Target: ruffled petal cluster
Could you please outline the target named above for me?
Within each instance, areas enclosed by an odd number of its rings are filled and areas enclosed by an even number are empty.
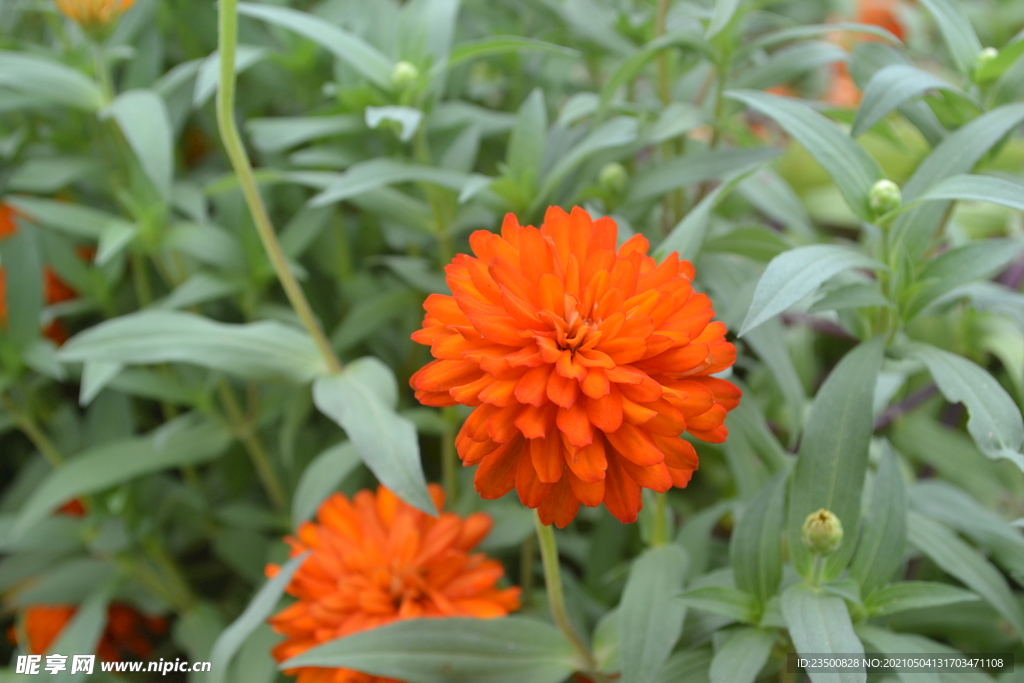
[[[733,365],[736,353],[721,322],[714,322],[710,298],[693,289],[694,268],[673,253],[660,264],[647,254],[648,241],[638,234],[617,248],[617,226],[607,217],[595,221],[580,207],[569,214],[553,206],[540,229],[520,226],[513,215],[506,216],[500,235],[478,230],[469,238],[475,257],[460,253],[445,270],[452,295],[432,295],[426,300],[424,325],[412,338],[429,346],[435,359],[410,378],[418,400],[430,406],[474,405],[456,440],[457,450],[465,465],[478,465],[474,484],[484,498],[499,498],[515,488],[523,504],[537,509],[543,522],[563,527],[573,519],[580,505],[604,505],[622,522],[634,522],[641,506],[641,488],[659,491],[686,486],[699,462],[693,446],[679,436],[684,432],[711,443],[726,440],[725,414],[739,403],[740,392],[732,383],[709,376]]]
[[[462,518],[450,512],[434,518],[408,505],[382,486],[376,494],[364,489],[351,499],[337,493],[321,504],[316,523],[306,522],[298,528],[297,538],[288,538],[294,556],[308,550],[311,554],[293,576],[286,591],[299,599],[269,620],[275,630],[287,638],[272,651],[279,663],[324,642],[403,619],[434,617],[502,617],[519,608],[519,587],[497,588],[497,582],[505,575],[501,563],[470,551],[488,534],[493,520],[481,512]],[[298,676],[298,683],[401,683],[350,670],[307,667],[288,672]],[[430,494],[440,510],[445,496],[439,486],[430,485]],[[275,575],[281,568],[270,564],[267,575]]]

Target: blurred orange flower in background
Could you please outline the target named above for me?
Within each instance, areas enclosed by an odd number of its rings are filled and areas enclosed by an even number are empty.
[[[695,449],[679,435],[685,431],[707,442],[726,440],[725,414],[739,403],[740,392],[732,383],[709,376],[733,365],[736,348],[725,340],[725,324],[714,321],[710,298],[693,290],[694,267],[673,253],[660,264],[646,254],[649,244],[642,235],[635,235],[616,250],[617,226],[609,217],[594,220],[578,206],[569,214],[555,206],[548,210],[541,228],[524,227],[509,213],[499,235],[484,231],[473,232],[469,242],[477,258],[460,253],[445,270],[453,296],[433,294],[426,299],[423,328],[412,335],[415,341],[430,345],[435,360],[413,375],[410,382],[421,402],[430,406],[476,405],[455,441],[464,465],[478,464],[475,486],[483,498],[499,498],[515,487],[523,504],[537,510],[543,523],[565,527],[574,517],[580,505],[597,506],[602,502],[622,522],[634,522],[641,506],[641,487],[659,491],[686,486],[699,463]]]
[[[286,591],[299,600],[268,620],[277,632],[287,637],[272,652],[280,663],[324,642],[400,620],[424,617],[502,617],[519,608],[519,587],[501,589],[495,585],[505,575],[501,563],[470,552],[489,532],[493,522],[487,514],[475,513],[463,519],[454,513],[442,513],[437,519],[405,503],[383,486],[375,493],[363,489],[350,500],[339,493],[329,497],[318,510],[318,523],[306,522],[299,526],[296,538],[287,538],[293,557],[309,549],[311,553],[292,578]],[[388,683],[392,680],[349,670],[306,667],[288,672],[298,675],[298,683]],[[439,511],[444,504],[444,490],[431,483],[429,491]],[[267,575],[275,576],[281,567],[268,565]]]
[[[904,26],[897,13],[898,3],[894,0],[860,0],[855,18],[856,22],[884,28],[901,40],[905,38]],[[846,63],[837,62],[832,65],[832,80],[822,100],[837,107],[844,108],[853,108],[859,105],[862,94],[856,85],[848,70]],[[848,49],[852,49],[856,42],[881,40],[869,34],[857,34],[855,39],[850,34],[833,35],[832,40]]]
[[[129,605],[115,603],[109,605],[107,623],[96,652],[102,661],[120,661],[127,656],[145,660],[153,649],[152,639],[166,632],[167,624],[164,618],[145,616]],[[75,605],[35,605],[27,608],[22,617],[22,624],[28,642],[22,645],[32,654],[44,654],[57,639],[61,632],[78,610]],[[17,631],[13,627],[9,632],[10,641],[16,643]]]
[[[53,0],[61,13],[84,27],[101,27],[109,24],[134,4],[134,0]]]

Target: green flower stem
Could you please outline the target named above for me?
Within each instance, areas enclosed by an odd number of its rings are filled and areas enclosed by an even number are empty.
[[[101,90],[103,95],[104,103],[109,103],[114,97],[114,89],[110,71],[103,46],[99,42],[93,41],[92,46],[92,52],[94,68],[96,77],[100,84]]]
[[[812,573],[808,582],[813,586],[818,586],[821,582],[826,562],[826,558],[820,555],[815,555],[812,568]]]
[[[217,120],[223,143],[236,175],[262,243],[281,284],[293,308],[319,349],[329,370],[334,373],[341,372],[342,366],[317,320],[305,295],[290,269],[256,184],[251,165],[238,131],[234,116],[235,82],[235,57],[238,31],[237,0],[221,0],[219,4],[219,35],[220,75],[217,96]]]
[[[31,416],[21,411],[13,401],[5,396],[1,396],[0,404],[11,416],[15,423],[52,467],[57,468],[64,464],[64,458],[56,446],[49,437],[35,422]]]
[[[530,602],[532,595],[534,580],[534,569],[537,539],[533,536],[529,536],[522,542],[520,553],[520,582],[522,601],[524,606]]]
[[[254,421],[243,414],[232,389],[225,379],[218,383],[218,392],[228,417],[230,430],[242,444],[252,463],[271,502],[278,511],[287,511],[287,496],[268,455],[256,431]]]
[[[587,676],[593,678],[598,683],[606,683],[607,679],[601,674],[593,654],[590,649],[577,633],[569,618],[566,607],[561,577],[557,546],[553,528],[541,522],[539,515],[535,510],[534,515],[536,531],[541,553],[549,604],[554,622],[575,650],[579,658],[579,662]]]
[[[651,537],[651,546],[657,546],[664,545],[668,540],[668,532],[666,520],[667,502],[667,492],[657,492],[655,495],[656,503],[654,525]]]

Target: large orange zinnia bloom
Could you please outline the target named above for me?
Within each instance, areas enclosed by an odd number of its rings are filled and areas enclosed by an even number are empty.
[[[167,622],[164,618],[145,616],[129,605],[115,603],[109,606],[107,622],[96,652],[101,660],[110,662],[119,661],[125,656],[140,659],[146,659],[153,649],[152,638],[166,632]],[[27,608],[22,618],[27,639],[26,648],[31,654],[44,654],[57,639],[64,628],[76,613],[77,607],[73,605],[35,605]],[[9,633],[11,640],[15,642],[16,631],[12,629]]]
[[[708,376],[732,366],[736,353],[722,322],[714,322],[710,298],[692,289],[693,266],[673,253],[659,265],[647,254],[648,240],[636,234],[615,251],[617,227],[609,217],[595,221],[580,207],[568,213],[552,206],[541,228],[521,227],[513,215],[506,216],[500,236],[486,231],[473,232],[469,241],[477,258],[460,253],[445,270],[453,296],[432,294],[425,302],[424,328],[413,334],[413,340],[430,346],[435,359],[410,378],[419,401],[430,406],[476,405],[455,441],[464,465],[479,464],[474,483],[483,498],[499,498],[515,487],[523,504],[538,510],[542,522],[563,527],[573,519],[581,503],[595,507],[602,502],[622,522],[634,522],[641,507],[641,487],[659,491],[686,486],[699,461],[692,445],[679,436],[685,431],[707,442],[726,440],[725,413],[737,405],[741,394],[732,383]]]
[[[288,637],[271,652],[280,663],[324,642],[403,619],[426,617],[501,617],[519,608],[519,588],[496,588],[505,571],[499,562],[470,552],[489,532],[493,522],[487,514],[475,513],[464,519],[453,513],[443,513],[436,519],[405,503],[383,486],[375,494],[365,489],[350,499],[335,493],[320,506],[317,523],[305,522],[298,529],[297,538],[288,538],[293,557],[309,549],[311,553],[292,578],[286,592],[300,599],[269,620],[275,631]],[[351,670],[305,667],[287,672],[298,675],[298,683],[401,683]],[[439,511],[443,507],[444,493],[438,485],[430,484],[430,493]],[[281,567],[269,564],[267,574],[274,576]]]

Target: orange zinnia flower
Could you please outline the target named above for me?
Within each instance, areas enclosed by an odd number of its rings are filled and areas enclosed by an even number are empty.
[[[424,325],[412,338],[429,346],[436,359],[414,374],[410,381],[420,402],[430,406],[476,405],[455,441],[464,465],[479,464],[474,483],[483,498],[499,498],[515,487],[523,504],[537,509],[543,523],[565,527],[574,517],[581,503],[595,507],[602,502],[622,522],[634,522],[641,506],[641,487],[659,491],[686,486],[699,461],[693,446],[679,436],[685,431],[707,442],[726,440],[725,413],[737,405],[741,394],[732,383],[708,376],[732,366],[736,353],[722,322],[710,322],[714,314],[708,297],[693,290],[694,267],[673,253],[659,265],[647,254],[648,241],[636,234],[615,251],[617,226],[609,217],[594,221],[578,206],[570,214],[552,206],[541,228],[521,227],[513,215],[506,216],[500,235],[477,230],[469,240],[476,258],[460,253],[445,270],[454,297],[434,294],[426,299]]]
[[[141,659],[148,657],[153,648],[151,638],[161,635],[166,629],[168,623],[163,618],[145,616],[130,606],[122,604],[113,604],[108,607],[107,623],[96,652],[102,661],[120,661],[126,656]],[[26,649],[33,654],[44,654],[57,639],[66,625],[75,615],[77,607],[73,605],[38,605],[27,608],[23,616],[23,626],[27,638]],[[13,628],[9,633],[12,642],[16,642],[16,632]]]
[[[84,27],[103,27],[115,20],[133,5],[134,0],[54,0],[60,12],[77,23]]]
[[[501,563],[470,552],[491,530],[491,517],[479,512],[464,519],[453,513],[443,513],[436,519],[406,504],[382,486],[375,495],[366,489],[356,494],[352,500],[335,493],[320,506],[317,523],[307,522],[299,526],[296,538],[288,538],[293,557],[308,549],[312,552],[292,578],[287,590],[299,600],[268,620],[277,632],[288,637],[271,652],[280,663],[324,642],[403,619],[426,617],[502,617],[519,607],[519,587],[500,589],[495,586],[505,573]],[[298,683],[400,683],[350,670],[306,667],[288,672],[298,675]],[[439,486],[432,484],[429,491],[439,511],[443,507],[444,493]],[[267,575],[274,576],[281,567],[268,565]]]

